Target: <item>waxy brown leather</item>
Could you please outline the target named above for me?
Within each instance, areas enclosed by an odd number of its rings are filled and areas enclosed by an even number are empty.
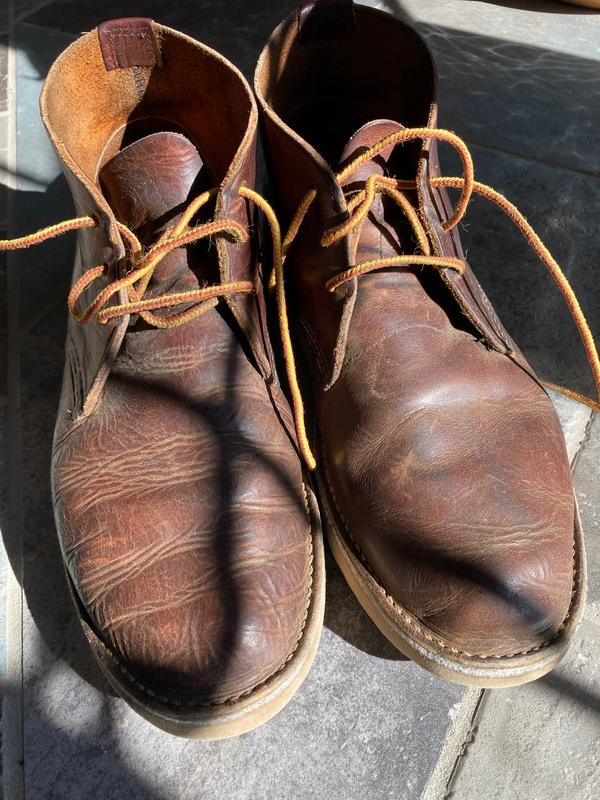
[[[319,191],[289,252],[285,265],[290,309],[313,376],[318,469],[323,499],[338,529],[357,550],[387,595],[455,652],[468,656],[500,657],[534,650],[553,639],[567,617],[573,588],[575,506],[568,461],[560,426],[550,399],[496,315],[469,266],[462,277],[450,270],[386,268],[351,280],[329,294],[324,282],[354,263],[416,250],[409,233],[390,201],[377,200],[361,232],[355,256],[350,236],[327,248],[320,245],[320,235],[347,218],[345,196],[374,172],[418,179],[414,199],[436,254],[462,256],[457,229],[446,235],[441,227],[452,211],[446,194],[429,188],[428,176],[440,175],[436,144],[412,144],[382,153],[349,178],[349,186],[339,187],[334,172],[394,129],[436,125],[435,72],[426,46],[408,26],[379,11],[338,1],[339,36],[331,14],[322,16],[330,37],[318,25],[319,3],[306,5],[280,25],[266,45],[257,67],[255,85],[261,111],[269,172],[284,230],[308,189]],[[306,36],[306,18],[312,18],[311,33]]]
[[[148,294],[180,291],[223,280],[253,280],[259,293],[232,298],[184,325],[162,331],[130,318],[103,326],[94,321],[85,327],[69,320],[66,367],[53,452],[53,489],[57,526],[69,576],[89,627],[117,661],[130,689],[178,706],[218,704],[252,692],[283,667],[297,648],[306,621],[311,592],[313,550],[302,471],[295,444],[290,411],[274,372],[266,328],[255,237],[244,245],[221,239],[171,252],[155,270]],[[128,269],[115,219],[127,224],[147,246],[207,187],[221,187],[208,217],[233,218],[252,231],[255,227],[254,210],[236,192],[241,185],[254,186],[257,108],[241,74],[215,52],[174,31],[146,20],[110,22],[78,39],[56,62],[47,79],[41,102],[43,119],[64,167],[79,214],[93,214],[99,227],[81,232],[74,282],[83,270],[101,263],[110,264],[113,279]],[[155,63],[147,42],[150,31],[161,51]]]

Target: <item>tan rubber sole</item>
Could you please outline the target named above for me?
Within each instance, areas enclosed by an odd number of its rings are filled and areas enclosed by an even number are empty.
[[[325,573],[323,539],[318,508],[314,494],[307,488],[313,543],[313,567],[312,592],[307,617],[301,637],[294,653],[281,669],[249,693],[234,700],[212,705],[200,706],[171,705],[160,701],[129,676],[97,636],[86,620],[70,579],[69,584],[83,629],[101,669],[109,683],[119,696],[127,702],[133,710],[152,724],[165,732],[184,738],[209,741],[226,739],[242,735],[264,724],[282,710],[293,697],[308,674],[316,656],[322,630],[325,602]]]
[[[320,495],[325,534],[334,557],[348,584],[363,608],[384,636],[402,653],[428,671],[443,679],[464,685],[485,688],[497,688],[514,686],[536,680],[554,669],[568,650],[573,633],[581,618],[585,604],[586,586],[586,572],[585,553],[579,515],[576,511],[575,532],[575,586],[569,614],[560,632],[551,643],[531,652],[508,657],[494,658],[471,657],[453,652],[450,644],[445,651],[431,642],[432,633],[405,609],[396,603],[392,604],[384,588],[380,586],[361,558],[352,542],[340,531],[330,508],[327,490],[319,480]]]

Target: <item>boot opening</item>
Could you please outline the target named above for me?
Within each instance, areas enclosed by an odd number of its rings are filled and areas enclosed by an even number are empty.
[[[305,40],[300,33],[297,17],[293,14],[273,35],[259,62],[256,74],[256,91],[281,119],[310,144],[334,167],[338,164],[342,150],[351,136],[368,121],[383,118],[397,121],[408,127],[427,124],[434,90],[434,69],[425,45],[415,32],[402,23],[370,8],[354,6],[356,25],[352,35],[328,36]],[[406,146],[418,155],[419,143]]]
[[[244,139],[256,110],[249,88],[239,72],[219,54],[176,31],[154,24],[162,62],[151,67],[107,68],[103,58],[97,29],[77,41],[62,54],[51,69],[41,97],[41,111],[51,139],[60,155],[85,182],[98,186],[98,172],[120,148],[159,129],[184,133],[199,149],[217,184],[222,181]]]

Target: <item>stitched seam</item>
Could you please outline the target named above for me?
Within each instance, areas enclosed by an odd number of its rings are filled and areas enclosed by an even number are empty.
[[[324,453],[321,447],[323,469],[334,506],[344,527],[345,532],[353,544],[361,561],[375,582],[378,590],[383,596],[384,600],[396,610],[407,624],[416,630],[428,640],[436,644],[442,649],[457,655],[483,659],[503,659],[535,652],[550,645],[561,633],[571,615],[574,601],[577,590],[577,581],[578,575],[575,563],[575,538],[573,542],[572,560],[573,584],[569,608],[558,630],[548,639],[536,646],[526,650],[520,650],[500,655],[491,653],[486,654],[472,653],[455,648],[434,634],[428,632],[424,625],[416,620],[402,608],[380,583],[374,571],[351,532],[338,505],[327,468]]]
[[[246,697],[264,687],[276,678],[278,674],[282,671],[293,657],[299,646],[302,639],[308,618],[313,592],[314,562],[314,550],[311,533],[310,516],[306,487],[303,482],[303,492],[305,508],[309,522],[308,532],[309,536],[310,554],[309,574],[307,588],[307,601],[299,634],[294,646],[280,666],[265,679],[259,683],[235,695],[232,695],[220,700],[208,701],[203,702],[164,696],[147,687],[143,684],[119,662],[110,649],[98,638],[98,642],[123,675],[140,690],[164,703],[175,706],[208,707],[225,705]]]
[[[478,281],[472,268],[470,277],[473,279],[473,288],[463,275],[462,280],[474,300],[476,305],[482,305],[488,316],[484,322],[488,325],[492,332],[500,341],[511,349],[506,340],[508,336],[501,323],[490,302]],[[448,222],[449,214],[448,207],[442,192],[429,186],[428,197],[427,199],[431,201],[430,206],[430,213],[434,212],[441,225],[443,213],[444,221]],[[453,252],[458,257],[459,255],[452,237],[450,234]],[[459,241],[461,241],[457,230],[456,234]],[[440,253],[443,251],[440,240]],[[464,298],[466,302],[470,302],[470,299]],[[476,289],[475,293],[472,288]]]
[[[109,31],[107,33],[107,37],[110,47],[112,55],[114,67],[117,68],[119,67],[119,62],[116,51],[116,47],[113,34]]]
[[[317,340],[310,327],[303,317],[299,315],[299,322],[307,337],[317,361],[321,374],[322,378],[325,374],[325,367],[322,354]]]
[[[512,348],[508,340],[509,336],[502,325],[492,305],[478,281],[473,270],[471,275],[476,291],[475,299],[479,301],[488,315],[488,323],[491,329],[500,341],[512,352]]]
[[[71,371],[73,390],[73,398],[77,405],[77,409],[72,409],[73,414],[81,409],[83,402],[83,396],[84,392],[83,385],[83,376],[76,347],[70,337],[67,340],[68,344],[67,353]]]
[[[115,39],[127,37],[131,38],[135,37],[141,45],[140,50],[144,58],[154,57],[154,50],[151,43],[139,35],[146,29],[142,26],[136,27],[122,27],[109,30],[105,32],[110,44],[114,61],[115,68],[121,67],[121,63],[117,55],[116,48]]]
[[[145,87],[144,74],[140,71],[145,68],[138,66],[134,66],[131,68],[132,72],[132,77],[134,81],[135,88],[139,101],[141,102],[143,98]]]

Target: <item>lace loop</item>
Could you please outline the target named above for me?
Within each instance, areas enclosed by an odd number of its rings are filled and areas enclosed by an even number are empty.
[[[463,167],[463,177],[434,177],[429,180],[431,187],[457,189],[460,193],[454,212],[442,227],[448,232],[463,219],[473,194],[477,193],[497,205],[516,226],[550,273],[563,295],[581,337],[600,398],[600,358],[589,326],[569,281],[552,255],[518,209],[501,194],[490,187],[475,180],[472,159],[465,143],[452,131],[423,127],[419,128],[406,128],[387,136],[352,160],[335,178],[343,185],[357,169],[390,146],[416,139],[433,139],[448,143],[458,151]],[[327,247],[353,232],[357,243],[362,225],[367,216],[378,193],[390,196],[401,209],[410,225],[421,253],[406,254],[359,263],[327,280],[324,288],[332,292],[349,280],[378,269],[394,266],[429,266],[438,270],[453,269],[462,275],[465,265],[462,259],[433,255],[427,235],[416,210],[402,190],[416,190],[418,181],[392,178],[375,174],[368,177],[361,188],[354,192],[347,203],[348,219],[341,224],[326,231],[321,238],[321,245]],[[316,195],[316,190],[312,190],[303,197],[285,238],[286,245],[285,252],[289,249]],[[542,380],[543,385],[580,402],[600,413],[600,403],[571,390]]]
[[[449,220],[443,226],[446,231],[450,230],[458,224],[465,214],[473,191],[474,173],[472,158],[466,144],[453,132],[443,129],[422,127],[418,128],[405,128],[387,136],[352,160],[342,171],[337,174],[337,178],[340,184],[345,183],[349,176],[365,163],[369,161],[383,150],[395,145],[419,139],[424,140],[432,139],[448,143],[454,147],[458,153],[462,163],[464,178],[464,184],[453,214]]]
[[[93,216],[83,216],[64,221],[44,228],[32,234],[7,240],[0,240],[0,251],[9,251],[27,248],[39,244],[50,239],[68,232],[85,228],[97,227],[98,222]]]
[[[297,374],[286,303],[283,265],[283,243],[281,237],[279,222],[270,204],[258,193],[246,187],[241,187],[240,193],[254,202],[263,212],[270,226],[273,245],[273,264],[271,276],[275,286],[279,328],[280,332],[284,360],[292,401],[297,438],[300,451],[308,468],[313,471],[317,464],[309,444],[306,431],[304,405]]]
[[[461,259],[450,257],[434,257],[427,255],[401,255],[385,259],[386,266],[434,266],[439,269],[452,269],[462,275],[464,271],[464,263]],[[341,285],[347,281],[353,278],[371,271],[381,268],[381,259],[377,259],[369,262],[365,262],[340,273],[327,281],[325,285],[328,291],[332,292]]]
[[[135,233],[122,223],[116,222],[120,234],[129,252],[131,267],[127,274],[102,288],[84,311],[78,305],[82,294],[97,280],[106,276],[106,266],[101,265],[87,269],[69,291],[67,305],[73,317],[79,324],[88,324],[94,319],[102,325],[117,317],[137,314],[151,326],[164,329],[183,324],[217,305],[222,298],[235,294],[246,294],[256,291],[251,281],[234,281],[182,292],[178,292],[148,297],[144,296],[155,269],[166,255],[178,248],[207,237],[228,235],[238,244],[248,240],[248,231],[234,219],[217,220],[190,227],[190,223],[201,207],[217,194],[218,188],[213,188],[197,197],[188,205],[175,225],[165,230],[156,243],[145,252]],[[269,224],[273,241],[273,260],[272,281],[276,282],[278,315],[285,364],[292,397],[292,406],[299,450],[309,469],[315,469],[316,463],[308,442],[304,420],[304,407],[298,381],[286,307],[283,270],[283,246],[277,218],[268,202],[252,189],[243,186],[238,190],[241,196],[257,205],[265,215]],[[69,231],[98,226],[97,220],[90,216],[83,216],[56,224],[24,237],[0,242],[0,250],[14,250],[32,246]],[[154,314],[154,311],[184,304],[192,306],[179,313],[166,316]],[[119,304],[109,304],[114,296],[123,289],[127,291],[129,301]]]
[[[167,328],[182,324],[202,314],[229,295],[254,292],[255,288],[251,281],[228,282],[189,291],[148,297],[144,296],[155,269],[169,252],[206,237],[228,235],[238,244],[248,239],[248,231],[235,220],[217,220],[190,227],[193,217],[219,190],[214,188],[198,196],[186,208],[177,223],[163,233],[156,243],[145,252],[135,234],[121,222],[116,224],[127,247],[132,268],[126,275],[102,288],[84,312],[79,309],[78,302],[83,292],[107,273],[104,264],[85,271],[69,292],[68,307],[76,321],[84,325],[94,319],[103,324],[119,316],[137,314],[153,327]],[[600,360],[592,334],[572,288],[558,264],[519,210],[501,194],[474,179],[472,159],[464,142],[451,131],[423,127],[402,130],[388,136],[358,156],[336,176],[342,185],[355,170],[388,147],[416,139],[434,139],[452,144],[459,153],[463,168],[463,177],[437,177],[429,179],[431,187],[457,189],[460,193],[454,212],[442,227],[450,231],[463,217],[474,192],[493,202],[506,213],[548,269],[563,295],[581,336],[600,397]],[[410,225],[420,253],[406,254],[359,263],[329,279],[324,286],[331,293],[347,281],[378,269],[394,266],[429,266],[438,270],[452,269],[462,275],[465,265],[461,259],[434,255],[425,229],[415,208],[403,190],[415,190],[417,181],[372,174],[347,202],[348,220],[322,234],[321,245],[328,247],[351,232],[357,245],[362,226],[378,194],[389,196],[402,211]],[[306,464],[311,470],[317,466],[306,433],[303,401],[298,379],[287,311],[284,268],[285,258],[317,194],[317,189],[310,189],[302,199],[283,240],[277,218],[270,204],[255,190],[242,186],[238,194],[256,205],[267,218],[273,244],[273,263],[268,285],[275,289],[279,327],[299,449]],[[98,226],[97,220],[90,216],[83,216],[48,227],[28,236],[0,242],[0,251],[29,247],[69,231]],[[546,387],[560,392],[600,413],[600,403],[552,383],[541,381]],[[156,310],[186,304],[192,306],[177,314],[165,316],[154,314]],[[112,298],[123,288],[130,298],[125,303],[109,305]]]
[[[173,327],[192,318],[187,311],[185,321],[178,315],[161,319],[146,311],[186,303],[197,303],[195,316],[202,312],[204,300],[236,291],[253,291],[251,282],[244,282],[243,288],[232,289],[231,283],[174,294],[154,297],[145,301],[142,299],[154,271],[164,257],[174,250],[209,236],[230,232],[237,243],[247,240],[247,232],[240,224],[232,220],[204,223],[175,235],[169,228],[143,257],[138,241],[138,249],[133,251],[134,263],[139,264],[125,276],[112,282],[99,292],[84,312],[79,311],[77,303],[82,293],[96,280],[105,274],[105,267],[96,267],[85,272],[72,288],[68,298],[68,308],[77,322],[85,325],[95,318],[102,324],[116,317],[134,313],[138,313],[150,324],[156,327]],[[128,290],[130,301],[116,306],[107,305],[114,295],[122,289]],[[134,241],[135,235],[130,231],[131,237],[130,242]],[[119,225],[121,230],[126,226]]]

